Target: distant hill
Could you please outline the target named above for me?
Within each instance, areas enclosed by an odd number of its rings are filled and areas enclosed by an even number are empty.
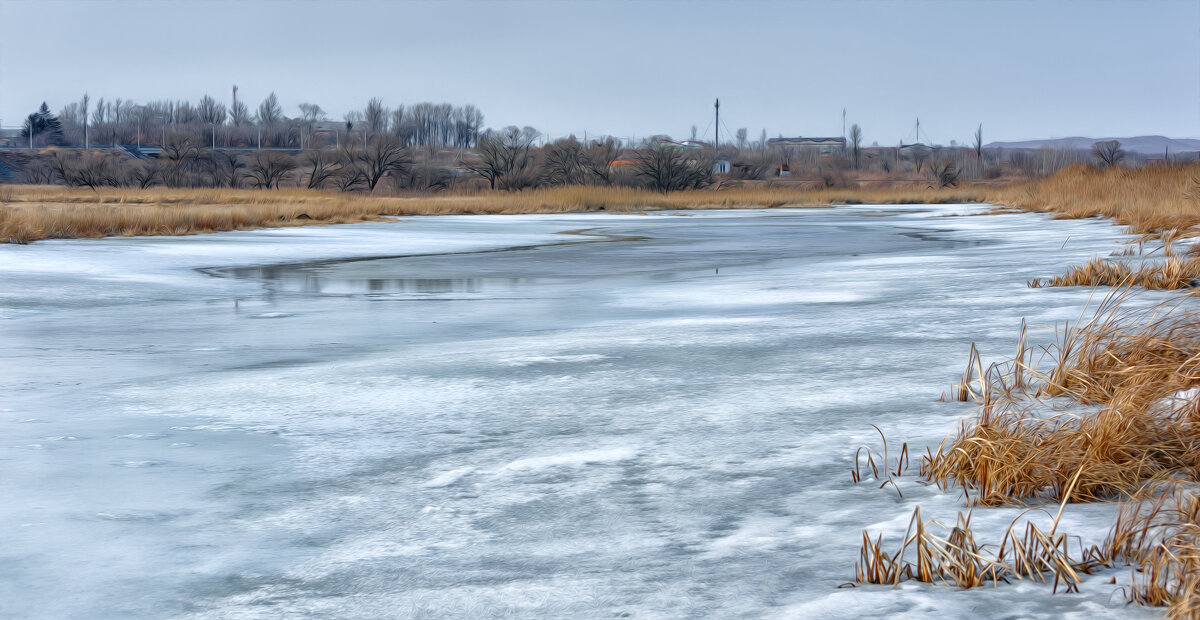
[[[1060,149],[1090,149],[1096,141],[1118,140],[1126,151],[1135,152],[1150,155],[1162,154],[1167,147],[1172,154],[1200,151],[1200,139],[1175,139],[1162,136],[1138,136],[1125,138],[1097,138],[1073,137],[1054,139],[1007,142],[993,142],[984,146],[988,148],[1025,148],[1036,149],[1044,146]]]

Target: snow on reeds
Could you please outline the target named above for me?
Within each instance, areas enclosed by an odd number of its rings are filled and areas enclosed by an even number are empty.
[[[967,587],[1023,576],[1064,585],[1069,592],[1091,568],[1123,562],[1136,568],[1127,595],[1132,603],[1168,607],[1168,618],[1200,618],[1200,315],[1185,297],[1142,309],[1130,309],[1128,286],[1106,296],[1091,314],[1058,331],[1055,343],[1041,348],[1042,358],[1035,362],[1023,334],[1014,359],[984,367],[974,348],[955,398],[980,402],[979,411],[921,459],[921,478],[945,489],[962,490],[970,506],[1029,505],[1052,500],[1060,505],[1055,524],[1047,534],[1028,522],[1021,536],[1012,524],[997,545],[978,545],[967,513],[945,537],[930,537],[917,512],[897,551],[885,551],[881,538],[864,537],[855,576],[864,583],[895,583],[902,579],[941,582]],[[1068,502],[1122,501],[1116,521],[1104,543],[1070,553],[1057,524]],[[1075,403],[1063,411],[1063,398]],[[910,547],[916,564],[905,558]]]

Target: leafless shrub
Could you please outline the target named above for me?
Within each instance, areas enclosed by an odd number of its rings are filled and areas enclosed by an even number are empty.
[[[589,161],[589,151],[573,136],[555,141],[543,148],[543,181],[549,185],[582,185],[587,181],[590,170]]]
[[[203,155],[203,162],[211,177],[212,186],[219,187],[238,188],[247,164],[244,157],[236,151],[210,151]]]
[[[477,145],[478,156],[461,161],[464,167],[488,181],[490,188],[495,189],[498,185],[503,189],[519,189],[527,186],[532,180],[531,168],[534,162],[532,144],[539,134],[531,127],[519,128],[511,126],[497,132],[489,131],[480,138]]]
[[[1113,167],[1118,165],[1124,160],[1126,153],[1121,147],[1119,141],[1115,140],[1099,141],[1093,144],[1092,149],[1093,154],[1105,167]]]
[[[300,158],[302,164],[306,171],[308,189],[322,189],[338,172],[340,168],[340,161],[337,153],[324,150],[308,150],[303,153]]]
[[[279,189],[280,184],[286,175],[296,168],[297,164],[294,159],[285,153],[270,151],[259,151],[250,157],[247,165],[248,177],[252,180],[252,187],[267,189]]]
[[[391,173],[401,174],[411,167],[413,159],[409,151],[397,137],[387,134],[380,134],[374,136],[360,147],[346,150],[343,155],[348,165],[357,170],[368,191],[373,191],[384,175]]]
[[[929,170],[931,179],[938,189],[949,187],[956,187],[961,171],[952,160],[945,158],[932,163]]]
[[[594,141],[588,146],[586,164],[593,178],[605,185],[613,185],[614,179],[613,162],[620,159],[621,150],[620,145],[611,137],[598,141]]]
[[[681,190],[703,188],[711,183],[713,172],[713,155],[706,151],[691,151],[670,147],[647,146],[637,150],[633,156],[634,170],[638,177],[642,178],[650,188],[665,193]]]

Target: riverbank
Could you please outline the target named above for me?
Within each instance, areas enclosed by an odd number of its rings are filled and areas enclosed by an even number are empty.
[[[545,214],[601,211],[636,212],[669,209],[706,209],[808,207],[842,203],[894,204],[901,203],[926,204],[980,202],[984,194],[975,189],[804,190],[764,186],[676,192],[665,194],[639,189],[608,187],[558,187],[519,192],[493,192],[469,195],[438,195],[411,197],[385,197],[310,190],[155,189],[103,189],[98,191],[54,186],[10,186],[0,189],[0,241],[23,243],[52,238],[91,238],[113,236],[178,235],[289,226],[322,225],[377,220],[390,216],[495,214]]]
[[[1200,164],[1129,169],[1068,168],[1048,178],[1003,185],[967,185],[957,188],[934,189],[929,187],[806,189],[761,184],[664,194],[641,189],[580,186],[548,188],[519,192],[492,192],[466,195],[444,194],[408,197],[390,197],[307,190],[124,188],[93,190],[55,186],[0,186],[0,242],[21,243],[54,238],[93,238],[111,236],[180,235],[291,226],[336,224],[375,220],[392,216],[487,214],[545,214],[602,211],[635,212],[669,209],[709,209],[807,207],[841,204],[923,204],[988,203],[1028,211],[1049,212],[1060,218],[1108,217],[1137,234],[1158,234],[1168,230],[1187,231],[1200,222]]]

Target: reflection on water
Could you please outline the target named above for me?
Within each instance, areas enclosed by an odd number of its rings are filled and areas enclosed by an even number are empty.
[[[347,295],[364,294],[414,295],[419,296],[454,294],[494,294],[533,284],[537,279],[531,278],[483,278],[479,277],[453,278],[348,277],[335,270],[320,268],[285,266],[281,267],[247,267],[224,270],[222,273],[236,277],[260,280],[273,291],[315,294]]]

